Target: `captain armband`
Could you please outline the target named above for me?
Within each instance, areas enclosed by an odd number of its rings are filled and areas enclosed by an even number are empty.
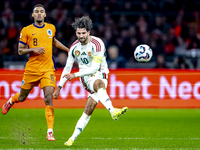
[[[94,56],[93,57],[93,61],[97,63],[101,64],[102,58],[102,57],[96,55]]]

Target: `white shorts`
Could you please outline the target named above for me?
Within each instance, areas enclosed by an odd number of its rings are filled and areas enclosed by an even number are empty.
[[[90,95],[98,104],[99,100],[99,99],[96,92],[95,92],[93,87],[94,83],[97,79],[101,79],[104,83],[105,84],[105,88],[107,88],[107,83],[108,83],[107,79],[108,75],[106,74],[101,72],[97,72],[96,74],[89,76],[80,77],[80,81],[82,84],[83,88],[89,92],[88,98]]]

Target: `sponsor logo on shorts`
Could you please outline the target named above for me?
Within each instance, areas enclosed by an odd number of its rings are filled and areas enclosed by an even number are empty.
[[[50,75],[51,80],[54,82],[54,76],[52,75]]]

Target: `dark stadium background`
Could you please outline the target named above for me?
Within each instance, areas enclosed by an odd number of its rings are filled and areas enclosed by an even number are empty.
[[[54,24],[56,27],[56,38],[69,47],[76,38],[71,25],[75,17],[80,17],[84,15],[88,15],[93,19],[94,27],[91,34],[100,37],[105,43],[107,50],[113,45],[118,47],[119,53],[116,58],[111,58],[108,52],[108,57],[107,57],[109,68],[115,69],[118,68],[148,68],[191,69],[200,69],[199,53],[200,43],[200,18],[199,14],[200,0],[184,0],[180,1],[174,0],[61,0],[57,1],[53,0],[7,0],[5,1],[0,1],[0,68],[24,68],[24,67],[29,56],[19,56],[17,50],[18,41],[20,32],[23,27],[29,25],[34,21],[31,16],[33,5],[40,3],[44,5],[46,9],[47,16],[45,21]],[[154,54],[151,62],[145,64],[137,63],[133,57],[133,52],[136,46],[143,43],[148,44],[152,49]],[[64,67],[67,56],[66,54],[61,52],[61,50],[54,48],[54,55],[58,68],[62,68]]]

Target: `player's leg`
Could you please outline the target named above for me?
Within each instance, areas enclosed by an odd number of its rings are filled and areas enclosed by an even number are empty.
[[[2,109],[2,113],[5,114],[6,114],[13,105],[14,103],[23,102],[27,97],[31,90],[34,86],[38,85],[39,81],[38,80],[40,79],[37,79],[37,76],[29,74],[24,74],[21,85],[20,93],[16,93],[15,95],[10,97],[10,98],[7,102],[7,103],[3,105]]]
[[[51,141],[55,141],[53,134],[54,115],[54,110],[53,105],[52,94],[53,94],[56,83],[55,73],[53,72],[46,72],[42,77],[40,81],[40,85],[43,90],[44,94],[44,100],[46,105],[45,108],[45,115],[47,123],[47,129],[48,127],[47,134],[47,140]]]
[[[106,89],[106,85],[107,81],[106,83],[105,79],[99,79],[95,80],[95,81],[93,85],[93,89],[97,94],[98,97],[103,105],[108,109],[111,114],[111,116],[115,121],[118,120],[119,116],[125,113],[128,109],[127,107],[123,107],[122,109],[114,108],[110,99],[107,93]]]
[[[87,125],[94,110],[97,104],[98,104],[98,98],[96,98],[95,97],[95,95],[93,96],[94,98],[94,99],[93,99],[91,95],[88,98],[87,102],[86,103],[84,111],[82,115],[78,121],[76,125],[75,129],[72,135],[67,142],[63,143],[65,144],[63,145],[70,146],[74,143],[75,140],[78,136],[83,130],[86,126]],[[97,99],[97,101],[95,101],[95,99],[96,99]]]
[[[7,113],[14,104],[14,103],[23,102],[27,97],[31,90],[32,89],[25,89],[21,88],[20,93],[16,93],[14,96],[10,97],[8,101],[2,106],[2,114],[5,114],[3,115],[7,114]]]
[[[47,131],[47,140],[51,141],[55,141],[55,140],[53,136],[53,132],[54,116],[54,110],[52,98],[52,95],[54,91],[54,87],[50,86],[45,86],[44,88],[43,86],[44,96],[44,100],[46,105],[45,108],[45,115],[47,123],[48,130]]]

